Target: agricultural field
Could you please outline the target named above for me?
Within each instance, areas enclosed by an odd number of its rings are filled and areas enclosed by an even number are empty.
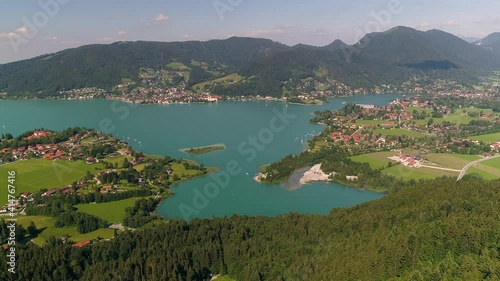
[[[173,163],[171,165],[173,171],[172,176],[176,175],[180,178],[183,179],[187,179],[201,175],[201,172],[197,170],[186,170],[183,164]]]
[[[387,158],[393,156],[397,153],[393,151],[387,152],[378,152],[350,157],[355,162],[367,163],[374,169],[378,169],[382,168],[385,173],[407,180],[412,179],[431,179],[443,176],[458,176],[458,172],[448,171],[424,167],[420,168],[406,167],[402,165],[397,165],[387,168],[389,162],[396,164],[398,163]],[[471,155],[449,154],[443,154],[434,153],[423,155],[430,163],[425,163],[425,165],[432,165],[431,163],[435,164],[439,167],[447,168],[456,170],[460,170],[471,162],[480,159],[480,156]],[[406,154],[418,154],[418,151],[408,150],[403,152]]]
[[[425,137],[426,135],[422,133],[408,130],[404,129],[375,129],[377,130],[373,130],[373,132],[388,136],[405,136],[419,138]]]
[[[414,180],[425,179],[433,179],[437,177],[447,176],[458,177],[459,173],[458,172],[454,172],[435,169],[429,168],[416,168],[406,167],[401,165],[397,165],[390,168],[385,169],[382,171],[388,174],[405,180],[409,180],[414,179]]]
[[[84,177],[89,172],[94,174],[103,168],[103,164],[95,164],[91,165],[87,164],[83,161],[77,161],[55,160],[50,161],[45,159],[34,159],[30,160],[22,160],[4,165],[0,166],[0,174],[7,174],[7,171],[16,170],[16,180],[15,184],[16,188],[16,194],[18,195],[23,192],[36,192],[43,188],[55,188],[70,184]],[[2,189],[0,192],[0,196],[6,197],[6,189]]]
[[[91,143],[89,142],[97,141],[97,138],[95,137],[88,137],[90,138],[86,138],[82,140],[81,139],[81,144],[84,145]]]
[[[236,83],[241,81],[242,79],[243,81],[243,77],[236,73],[233,73],[217,79],[207,81],[194,85],[193,88],[195,91],[200,92],[204,90],[207,85],[219,84],[228,85],[232,82]]]
[[[99,217],[111,223],[116,224],[122,223],[125,217],[125,209],[134,205],[136,201],[140,199],[140,197],[134,197],[123,200],[103,203],[96,204],[94,203],[76,205],[75,207],[80,211],[86,213]]]
[[[500,141],[500,133],[495,133],[493,134],[489,134],[485,135],[475,136],[471,137],[472,140],[482,141],[484,142],[495,143]]]
[[[395,151],[389,151],[387,152],[379,152],[360,155],[351,157],[351,160],[362,163],[367,163],[371,166],[370,167],[374,169],[385,168],[387,167],[389,162],[396,164],[397,162],[389,160],[388,157],[391,157],[395,155]]]
[[[89,240],[94,240],[98,238],[98,237],[106,239],[112,238],[115,232],[111,229],[99,229],[93,232],[82,234],[78,233],[75,227],[69,227],[55,228],[55,219],[51,217],[41,216],[17,216],[17,223],[24,226],[26,228],[28,227],[31,221],[33,221],[38,230],[41,230],[37,237],[33,239],[34,243],[40,246],[46,243],[46,240],[51,236],[59,237],[68,236],[70,241],[79,242]]]
[[[132,156],[120,155],[119,156],[109,157],[104,158],[103,160],[107,162],[112,163],[112,164],[117,163],[119,168],[121,168],[124,161],[124,159],[132,160]]]
[[[189,70],[189,67],[179,62],[174,62],[167,64],[166,67],[173,70],[184,71]]]
[[[143,164],[139,164],[134,166],[133,168],[139,172],[143,171],[144,169],[148,164],[144,163]]]
[[[464,168],[468,164],[476,160],[480,159],[480,157],[475,155],[448,154],[446,153],[435,153],[431,154],[427,154],[423,156],[429,161],[436,164],[440,166],[453,169],[457,169],[459,170]]]
[[[470,168],[467,172],[467,174],[476,173],[480,175],[484,178],[490,180],[495,179],[499,179],[500,177],[500,158],[490,160],[486,161],[480,163],[476,166]]]
[[[462,109],[458,109],[453,113],[445,115],[443,118],[432,118],[434,122],[439,124],[447,121],[451,123],[460,124],[467,124],[472,121],[482,119],[478,117],[471,117],[466,113],[471,112],[478,113],[482,112],[486,114],[491,114],[494,112],[490,109],[466,108]],[[432,116],[432,109],[426,109],[415,107],[409,107],[406,111],[413,114],[413,110],[417,110],[420,114],[423,110],[424,111]],[[428,122],[431,117],[429,117],[423,120],[414,120],[416,124],[424,125]]]

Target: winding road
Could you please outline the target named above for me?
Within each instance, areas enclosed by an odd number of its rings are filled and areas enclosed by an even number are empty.
[[[500,158],[500,155],[495,155],[497,156],[483,158],[470,163],[465,166],[460,173],[460,174],[458,177],[457,181],[461,180],[465,175],[468,169],[482,162],[490,160],[497,158]]]

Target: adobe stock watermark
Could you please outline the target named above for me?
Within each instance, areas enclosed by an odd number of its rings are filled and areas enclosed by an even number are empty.
[[[61,9],[61,6],[68,4],[71,0],[39,0],[38,3],[40,10],[34,13],[30,18],[26,17],[22,17],[23,27],[21,28],[22,32],[17,32],[17,36],[13,36],[9,37],[10,42],[13,49],[15,53],[19,53],[19,48],[22,44],[26,44],[37,35],[42,28],[46,27],[51,19],[58,15]]]
[[[184,220],[188,220],[193,216],[199,215],[201,211],[209,206],[211,199],[215,199],[221,191],[229,186],[232,178],[241,174],[243,170],[239,162],[235,160],[231,160],[218,172],[210,175],[213,181],[206,184],[200,189],[194,187],[192,201],[189,205],[185,203],[179,204],[178,208]],[[267,127],[261,129],[256,135],[252,135],[238,145],[237,149],[239,154],[245,157],[245,161],[249,163],[255,160],[259,152],[264,151],[268,145],[274,141],[276,134],[283,132],[286,128],[297,115],[287,113],[287,109],[285,106],[282,111],[273,108],[274,116],[271,118]]]
[[[220,20],[220,21],[224,21],[225,17],[224,15],[228,12],[232,12],[236,9],[235,8],[242,4],[245,0],[216,0],[213,2],[213,6]]]
[[[126,119],[130,116],[130,109],[134,109],[138,107],[139,105],[135,103],[131,103],[121,102],[117,100],[116,100],[112,102],[110,107],[111,111],[115,114],[121,114],[117,117],[120,121],[124,121]],[[116,130],[116,126],[112,120],[111,118],[107,117],[102,119],[101,119],[99,123],[99,130],[105,134],[111,134]]]
[[[122,121],[126,120],[131,114],[131,110],[136,108],[140,105],[133,103],[127,103],[116,100],[111,103],[110,108],[111,112],[118,117],[119,120]],[[67,166],[62,166],[53,160],[52,164],[52,168],[59,182],[62,184],[64,179],[64,174],[70,173],[78,170],[71,165]],[[98,126],[98,130],[104,134],[112,134],[117,128],[115,124],[111,118],[113,116],[109,116],[104,118],[100,120]],[[74,162],[75,167],[79,164]]]
[[[381,32],[387,29],[390,25],[392,21],[394,16],[399,15],[404,9],[402,4],[400,0],[389,0],[385,8],[377,12],[372,10],[369,15],[372,19],[366,23],[363,28],[357,27],[354,30],[354,42],[358,42],[356,44],[350,47],[341,49],[349,65],[352,61],[353,54],[361,52],[361,50],[368,46],[371,41],[371,38],[365,35],[370,33],[377,32]]]

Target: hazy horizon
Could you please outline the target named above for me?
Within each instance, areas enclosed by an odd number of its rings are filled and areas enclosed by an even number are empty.
[[[42,0],[38,2],[10,2],[1,4],[9,13],[0,18],[0,64],[20,60],[79,46],[97,43],[107,44],[118,41],[157,41],[161,42],[224,39],[234,36],[270,39],[291,46],[301,43],[316,46],[325,46],[338,39],[350,44],[356,43],[367,33],[387,30],[397,26],[406,26],[420,30],[439,29],[461,37],[481,38],[500,30],[500,18],[496,13],[500,8],[500,3],[492,0],[481,0],[476,2],[447,0],[436,3],[429,0],[401,0],[353,1],[341,0],[334,3],[324,0],[309,2],[297,0],[289,1],[280,0],[269,3],[262,0],[249,1],[245,0],[213,0],[200,2],[192,0],[184,1],[148,1],[142,2],[110,0],[104,3],[91,0],[84,2],[69,0]]]

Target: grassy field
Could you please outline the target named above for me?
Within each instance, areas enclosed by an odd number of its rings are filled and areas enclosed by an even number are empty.
[[[414,180],[425,179],[433,179],[437,177],[446,176],[451,176],[456,177],[460,174],[457,172],[453,172],[447,171],[428,168],[414,168],[406,167],[401,165],[397,165],[387,169],[384,169],[383,172],[405,180],[416,179]]]
[[[426,135],[422,133],[408,130],[404,129],[377,129],[372,131],[383,135],[392,136],[405,136],[419,138],[425,137]]]
[[[243,77],[236,73],[233,73],[217,79],[207,81],[197,84],[193,86],[193,89],[198,92],[203,91],[205,86],[218,83],[222,83],[224,85],[229,85],[230,82],[237,82],[242,81]]]
[[[121,168],[124,160],[125,159],[133,160],[131,156],[122,155],[118,155],[120,156],[108,157],[104,158],[103,160],[110,163],[115,164],[113,163],[118,163],[118,167]]]
[[[95,137],[88,137],[90,138],[86,138],[82,140],[81,141],[81,142],[83,145],[88,144],[91,142],[95,141],[98,139]]]
[[[174,181],[173,184],[176,184],[182,181],[188,180],[192,178],[198,177],[203,175],[202,171],[196,170],[186,170],[186,169],[183,164],[184,162],[188,162],[190,164],[194,164],[199,165],[196,162],[188,160],[184,160],[181,164],[177,163],[173,163],[172,162],[171,167],[173,171],[171,176],[177,175],[180,179],[179,181]],[[216,167],[207,167],[207,173],[211,173],[220,170]]]
[[[166,67],[173,70],[177,70],[182,71],[189,70],[189,67],[179,62],[173,62],[168,64],[167,63]]]
[[[227,147],[223,144],[215,144],[213,145],[201,147],[191,148],[185,148],[180,150],[181,152],[191,154],[204,154],[220,150],[223,150]]]
[[[478,113],[482,112],[487,114],[491,114],[494,112],[490,109],[466,108],[462,109],[458,109],[453,113],[445,115],[443,118],[433,118],[434,123],[438,123],[439,124],[447,121],[451,123],[460,124],[466,124],[474,120],[480,120],[480,117],[472,117],[468,116],[467,112],[473,112]],[[424,111],[432,116],[432,109],[424,109],[416,107],[409,107],[406,112],[413,113],[413,110],[417,110],[420,114],[423,110]],[[429,117],[424,120],[414,120],[417,124],[424,125],[428,123]]]
[[[133,167],[133,168],[139,172],[140,172],[149,164],[144,163],[142,164],[140,164]]]
[[[481,175],[483,178],[488,180],[499,179],[500,177],[500,175],[498,169],[495,169],[498,171],[490,171],[493,170],[489,167],[482,164],[479,164],[479,165],[475,167],[470,167],[472,168],[468,169],[467,174],[473,174],[473,173]]]
[[[47,239],[51,236],[59,237],[68,236],[70,241],[77,242],[88,240],[93,240],[99,237],[107,239],[112,238],[114,233],[113,229],[99,229],[91,233],[81,234],[77,232],[76,227],[71,227],[55,228],[55,219],[51,217],[39,216],[17,216],[17,223],[27,228],[32,220],[37,228],[37,229],[42,230],[40,234],[32,240],[38,245],[42,246],[41,245],[45,244]]]
[[[389,162],[396,163],[398,163],[397,162],[389,160],[388,157],[391,157],[395,155],[395,152],[391,151],[387,151],[389,152],[379,152],[361,155],[351,157],[351,160],[362,163],[369,163],[370,167],[374,169],[384,168],[387,167]]]
[[[219,276],[215,279],[213,280],[216,281],[236,281],[236,279],[234,279],[226,275],[224,276]]]
[[[30,160],[23,160],[0,166],[0,174],[7,174],[7,171],[16,170],[16,195],[26,191],[31,192],[35,192],[43,188],[50,188],[61,187],[72,183],[84,177],[89,170],[93,174],[104,167],[100,164],[89,165],[82,161],[71,161],[61,160],[51,161],[43,159],[34,159]],[[6,189],[2,189],[0,195],[3,199],[6,195]]]
[[[493,179],[499,179],[500,177],[500,158],[490,160],[479,163],[476,167],[471,167],[467,172],[467,174],[475,173],[479,174],[485,178],[490,180]]]
[[[432,154],[428,154],[423,157],[427,158],[431,162],[439,165],[445,167],[453,169],[460,169],[464,168],[467,164],[481,158],[479,156],[471,155],[450,154],[442,153],[434,153]]]
[[[123,200],[104,203],[96,204],[81,204],[75,206],[79,211],[93,215],[94,215],[114,224],[118,224],[123,222],[125,215],[125,209],[134,205],[136,201],[140,199],[140,197],[135,197]]]
[[[486,142],[495,143],[499,141],[500,141],[500,133],[496,133],[492,134],[489,134],[485,135],[475,136],[471,137],[472,140],[476,140]]]

